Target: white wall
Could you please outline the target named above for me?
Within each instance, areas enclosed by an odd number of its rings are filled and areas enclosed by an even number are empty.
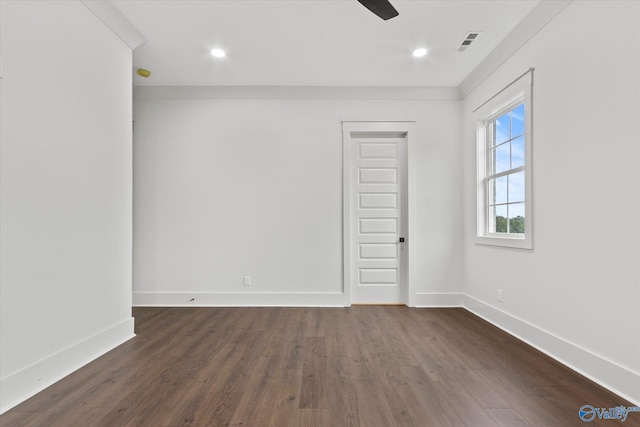
[[[640,147],[637,129],[640,106],[640,2],[581,2],[572,3],[465,99],[463,108],[464,206],[464,289],[466,306],[636,402],[640,401],[640,251]],[[504,249],[475,245],[475,125],[470,112],[529,67],[535,67],[533,125],[534,247],[533,251]],[[497,289],[504,289],[504,303],[497,303]]]
[[[4,79],[0,80],[1,144],[0,230],[1,234],[0,333],[0,412],[5,410],[133,336],[133,320],[131,316],[131,166],[131,50],[78,1],[1,1],[0,5],[1,23],[1,54],[4,59]]]
[[[416,304],[423,305],[451,301],[449,294],[461,291],[459,215],[460,211],[459,184],[460,101],[312,99],[227,99],[216,99],[199,94],[202,99],[190,99],[191,90],[178,90],[168,99],[158,95],[162,88],[137,88],[134,105],[135,126],[134,135],[134,305],[342,305],[342,120],[416,120],[417,227]],[[253,285],[243,288],[243,275],[252,275]],[[244,97],[252,90],[246,88],[238,97]]]

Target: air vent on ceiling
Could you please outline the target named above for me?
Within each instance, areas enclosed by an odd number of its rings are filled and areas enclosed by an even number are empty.
[[[480,34],[480,32],[469,32],[465,37],[456,50],[456,51],[460,53],[465,51],[477,38]]]

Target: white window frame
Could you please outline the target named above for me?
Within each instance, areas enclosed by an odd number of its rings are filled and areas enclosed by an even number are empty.
[[[477,158],[477,229],[476,244],[526,249],[533,249],[533,221],[532,150],[533,143],[532,132],[532,111],[533,107],[532,98],[532,77],[525,75],[492,98],[473,113],[476,124]],[[523,168],[525,183],[525,233],[490,233],[489,228],[489,190],[487,184],[487,180],[490,168],[487,125],[521,103],[524,104],[525,115],[524,120],[524,164]]]

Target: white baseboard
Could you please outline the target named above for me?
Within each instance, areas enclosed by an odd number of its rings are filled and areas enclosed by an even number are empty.
[[[300,293],[272,292],[261,293],[247,292],[232,293],[220,292],[203,293],[195,292],[190,293],[186,292],[175,293],[165,292],[134,292],[133,297],[133,306],[168,306],[175,307],[190,306],[213,307],[245,307],[249,306],[264,307],[344,307],[344,294],[340,292],[330,292],[324,293],[320,292]]]
[[[134,337],[134,318],[131,317],[122,322],[83,340],[15,373],[11,374],[4,378],[0,379],[0,415],[46,388],[126,341]]]
[[[340,292],[330,293],[289,293],[281,292],[253,293],[249,292],[237,293],[214,292],[210,293],[195,292],[191,293],[183,292],[179,293],[169,292],[139,292],[133,294],[133,305],[142,307],[147,306],[157,306],[184,307],[189,306],[212,307],[226,307],[231,306],[244,307],[248,306],[283,307],[341,307],[345,305],[344,294]],[[463,296],[459,293],[418,293],[413,296],[411,306],[420,307],[461,307],[463,303]]]
[[[464,308],[551,357],[566,366],[634,404],[640,407],[640,374],[630,370],[596,354],[539,328],[523,320],[509,314],[499,309],[465,294],[464,299]],[[583,402],[588,405],[593,402]]]
[[[463,294],[459,293],[416,293],[412,300],[412,306],[417,307],[461,307],[463,304]]]

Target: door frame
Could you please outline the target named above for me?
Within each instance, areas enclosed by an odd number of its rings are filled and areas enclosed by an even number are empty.
[[[415,268],[413,260],[415,259],[415,199],[414,195],[415,189],[415,122],[411,121],[342,121],[343,139],[343,282],[344,304],[347,307],[351,306],[352,285],[351,276],[351,260],[356,259],[352,249],[353,230],[351,228],[352,217],[351,212],[351,175],[352,169],[351,146],[354,136],[365,134],[380,134],[399,135],[406,138],[406,159],[404,180],[406,184],[405,193],[407,199],[406,204],[406,234],[405,248],[406,260],[404,260],[405,304],[410,307],[415,307],[415,293],[414,289],[415,277]]]

